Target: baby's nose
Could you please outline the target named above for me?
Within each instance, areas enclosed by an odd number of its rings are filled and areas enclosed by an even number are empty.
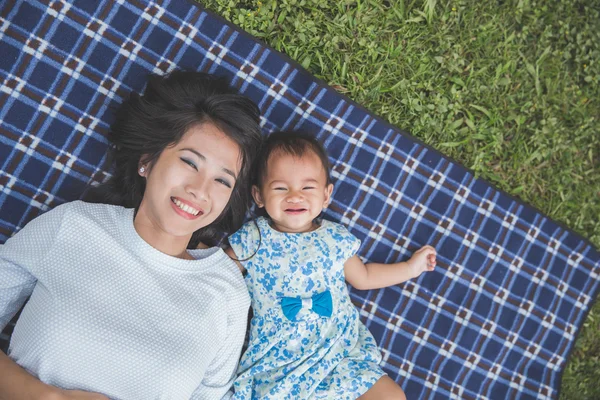
[[[293,192],[295,193],[290,193],[287,198],[287,201],[290,202],[298,202],[303,200],[303,196],[299,193]]]

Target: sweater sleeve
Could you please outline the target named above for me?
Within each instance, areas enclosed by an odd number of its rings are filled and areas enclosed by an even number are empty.
[[[229,311],[228,328],[227,335],[224,339],[222,345],[214,358],[210,363],[203,380],[200,386],[196,389],[191,398],[195,400],[214,399],[229,399],[233,393],[232,387],[235,377],[240,358],[241,352],[244,342],[248,319],[249,301],[244,287],[241,291],[235,294],[236,298],[230,299],[227,303],[231,306]]]
[[[20,231],[0,246],[0,332],[21,307],[32,292],[37,282],[36,274],[38,265],[54,244],[60,230],[66,207],[63,205],[45,213],[31,221]]]

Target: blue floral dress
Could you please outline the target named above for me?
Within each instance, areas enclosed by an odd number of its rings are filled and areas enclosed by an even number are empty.
[[[326,220],[314,231],[303,233],[283,233],[271,228],[267,218],[260,218],[253,222],[249,222],[229,238],[233,250],[247,271],[246,280],[252,301],[254,315],[251,324],[249,345],[241,360],[234,386],[236,399],[355,399],[366,392],[385,373],[379,366],[381,355],[371,334],[360,321],[357,310],[351,302],[345,281],[343,264],[358,251],[360,241],[343,226]],[[314,311],[312,302],[328,290],[331,295],[331,317]],[[297,299],[297,313],[291,320],[282,307],[283,298]]]

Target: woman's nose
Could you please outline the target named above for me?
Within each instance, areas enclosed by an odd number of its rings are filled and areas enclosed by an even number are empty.
[[[200,176],[188,183],[185,190],[199,200],[207,200],[209,196],[209,181],[205,176]]]

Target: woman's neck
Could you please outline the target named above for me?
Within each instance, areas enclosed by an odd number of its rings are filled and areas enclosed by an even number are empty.
[[[175,236],[163,231],[153,224],[150,220],[143,218],[138,214],[134,217],[134,227],[139,236],[150,245],[164,254],[183,259],[194,259],[187,251],[187,246],[192,235],[186,236]]]

